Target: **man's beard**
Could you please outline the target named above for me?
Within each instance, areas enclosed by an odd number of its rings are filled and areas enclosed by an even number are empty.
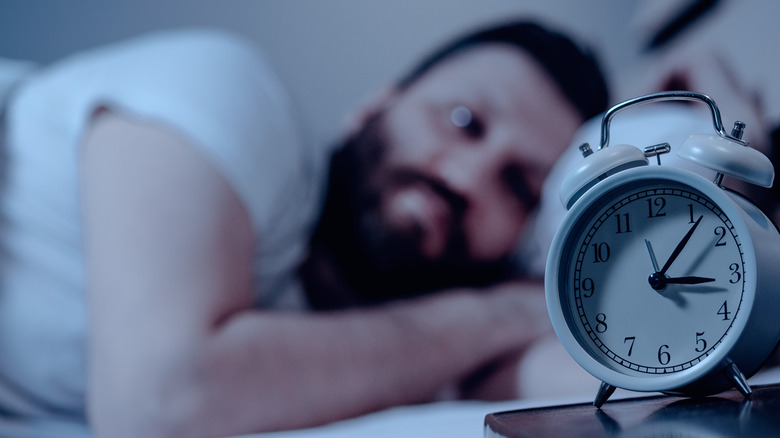
[[[508,271],[508,261],[477,261],[469,256],[467,240],[463,225],[466,201],[434,181],[412,171],[399,171],[389,175],[383,168],[383,159],[388,148],[392,146],[384,128],[381,112],[371,118],[360,131],[346,140],[334,153],[332,157],[324,210],[310,244],[310,255],[301,267],[302,278],[312,306],[319,308],[332,308],[368,305],[450,288],[483,286],[503,278]],[[432,258],[425,256],[421,251],[422,228],[414,223],[403,226],[391,223],[382,214],[381,203],[382,191],[392,185],[425,184],[447,203],[451,213],[451,222],[447,228],[446,245],[440,257]]]

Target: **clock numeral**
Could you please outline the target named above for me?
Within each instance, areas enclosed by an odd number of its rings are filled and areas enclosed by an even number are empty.
[[[725,235],[726,237],[726,230],[723,226],[719,226],[714,229],[714,234],[719,237],[718,238],[717,242],[715,244],[716,247],[721,246],[726,246]]]
[[[670,362],[671,358],[670,353],[666,350],[670,349],[668,345],[664,344],[659,348],[658,355],[658,360],[661,365],[666,365]]]
[[[727,320],[731,319],[729,317],[731,313],[728,309],[727,305],[727,301],[724,301],[722,305],[719,309],[717,313],[717,314],[723,316],[722,320]]]
[[[595,328],[598,333],[605,333],[608,327],[606,323],[606,315],[603,313],[598,313],[596,316],[596,326]]]
[[[705,339],[703,338],[704,332],[697,332],[696,335],[696,343],[697,347],[695,349],[696,352],[700,352],[700,353],[705,351],[707,347],[707,343]],[[724,304],[725,306],[725,301]]]
[[[693,208],[693,204],[691,203],[688,204],[689,212],[689,222],[687,223],[691,224],[695,223],[694,216]]]
[[[605,242],[595,244],[591,244],[592,249],[593,247],[594,259],[593,263],[605,262],[609,259],[610,255],[610,246]]]
[[[630,357],[632,354],[634,343],[636,338],[633,336],[629,337],[624,338],[624,344],[629,343],[630,341],[629,348],[627,355]]]
[[[732,263],[729,267],[730,272],[731,270],[731,276],[732,278],[728,281],[732,284],[735,284],[740,281],[742,276],[739,270],[739,266],[740,267],[738,263]]]
[[[623,214],[619,214],[615,215],[617,223],[617,229],[616,234],[629,233],[631,232],[629,218],[629,213],[625,213]]]
[[[661,197],[654,198],[647,198],[648,210],[648,218],[650,218],[666,216],[665,207],[665,198]]]
[[[593,296],[595,286],[593,280],[590,278],[584,278],[581,283],[581,287],[584,292],[583,295],[584,298],[589,298]]]

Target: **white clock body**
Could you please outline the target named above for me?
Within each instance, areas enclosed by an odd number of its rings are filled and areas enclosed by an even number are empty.
[[[591,187],[571,206],[552,242],[545,272],[545,286],[548,309],[554,329],[567,351],[584,369],[610,386],[639,391],[659,391],[687,395],[710,395],[734,386],[728,372],[734,365],[748,377],[757,371],[780,340],[780,235],[772,222],[753,203],[690,171],[653,165],[644,165],[615,173]],[[652,286],[651,276],[664,268],[662,285]],[[690,234],[680,249],[680,241]]]

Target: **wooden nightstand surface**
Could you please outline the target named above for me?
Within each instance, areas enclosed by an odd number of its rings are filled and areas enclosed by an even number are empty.
[[[683,398],[671,396],[655,396],[609,401],[600,410],[587,403],[525,409],[488,414],[485,418],[485,437],[615,437],[642,436],[665,437],[675,436],[696,437],[775,437],[780,436],[780,384],[753,386],[753,393],[748,400],[735,390],[703,398]]]

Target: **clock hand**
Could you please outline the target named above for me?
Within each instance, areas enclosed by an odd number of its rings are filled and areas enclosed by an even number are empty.
[[[716,279],[707,277],[689,276],[685,276],[683,277],[668,277],[665,279],[665,283],[670,284],[699,284],[703,283],[712,282]]]
[[[659,272],[651,274],[648,280],[652,288],[658,291],[664,290],[668,284],[693,285],[717,281],[713,278],[694,276],[672,277],[667,277]]]
[[[683,238],[678,244],[675,248],[667,261],[659,272],[662,276],[664,274],[679,255],[691,237],[693,233],[700,223],[703,218],[702,214],[697,220]]]
[[[645,239],[645,241],[647,248],[649,252],[650,258],[655,272],[658,272],[659,270],[656,258],[650,242],[648,241],[650,240]]]

